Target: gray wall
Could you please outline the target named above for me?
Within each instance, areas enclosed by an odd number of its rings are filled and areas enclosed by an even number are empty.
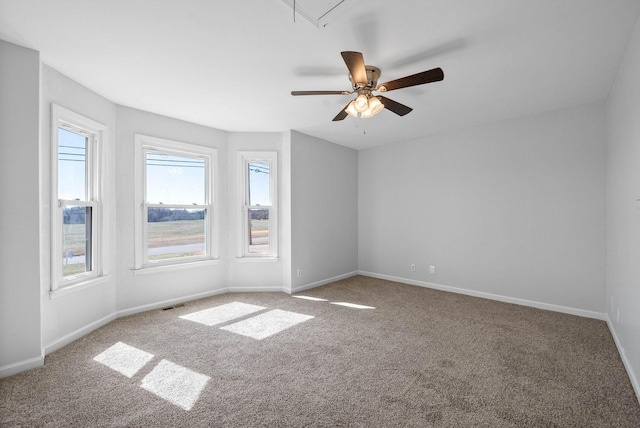
[[[0,176],[3,200],[13,202],[0,205],[0,377],[43,364],[44,354],[118,316],[169,301],[229,290],[300,290],[360,271],[412,283],[601,317],[605,312],[637,392],[640,369],[640,286],[640,212],[635,201],[640,197],[640,83],[640,31],[637,27],[606,106],[602,103],[589,104],[358,152],[295,132],[280,134],[228,133],[124,107],[119,107],[44,65],[41,70],[38,53],[0,40]],[[133,275],[133,133],[138,133],[217,147],[221,189],[220,263],[212,266],[173,272]],[[51,101],[103,123],[110,128],[107,174],[109,185],[106,218],[114,235],[107,237],[107,279],[98,286],[49,300],[50,122]],[[236,156],[238,150],[275,150],[279,152],[280,194],[280,261],[263,263],[236,261]],[[434,276],[428,273],[429,264],[437,267]]]
[[[42,342],[46,354],[51,352],[76,339],[80,336],[112,320],[115,310],[115,276],[114,261],[115,244],[115,180],[114,165],[115,143],[115,105],[109,101],[49,67],[43,64],[42,71],[41,133],[40,145],[41,217],[40,221],[42,246],[41,270]],[[51,185],[51,103],[57,104],[107,126],[107,131],[102,143],[105,149],[100,152],[104,155],[102,219],[106,226],[106,232],[103,237],[104,250],[103,255],[103,269],[104,277],[93,286],[52,299],[49,292],[51,285]]]
[[[221,262],[216,265],[208,265],[179,270],[172,269],[160,270],[148,270],[143,274],[134,272],[135,209],[134,202],[134,156],[135,152],[134,135],[137,133],[175,141],[201,145],[218,149],[218,167],[214,174],[214,180],[221,184],[218,188],[221,193],[218,200],[222,206],[226,206],[226,157],[227,133],[222,131],[126,107],[117,106],[116,111],[117,126],[116,175],[117,196],[116,200],[117,212],[116,218],[118,249],[116,257],[117,273],[117,309],[122,313],[130,313],[179,301],[226,291],[227,285],[226,250],[224,237],[221,243],[220,252]],[[225,210],[220,211],[221,232],[225,230],[226,216]]]
[[[625,57],[608,100],[607,113],[607,310],[611,326],[625,360],[626,365],[640,401],[640,200],[640,128],[640,31],[640,20],[631,40]]]
[[[290,224],[289,215],[285,210],[288,205],[289,194],[284,191],[282,176],[288,176],[289,164],[285,161],[284,134],[280,133],[254,133],[234,132],[229,135],[228,157],[226,159],[228,170],[228,187],[229,197],[228,202],[225,206],[230,220],[227,226],[221,230],[227,231],[229,259],[229,272],[228,283],[231,291],[282,291],[287,280],[284,267],[289,253],[289,241],[282,239],[283,234]],[[248,258],[238,258],[241,210],[243,203],[241,195],[241,186],[238,168],[238,151],[276,151],[278,158],[277,164],[278,184],[277,194],[278,204],[278,259],[260,260]]]
[[[0,376],[5,376],[43,364],[41,347],[40,274],[40,247],[39,220],[40,210],[39,193],[39,111],[40,61],[38,52],[0,41],[0,183],[2,199],[0,206],[0,235],[2,239],[0,246]]]
[[[291,227],[292,245],[291,266],[292,288],[295,291],[324,283],[333,278],[351,275],[357,271],[357,232],[358,218],[357,197],[358,193],[357,180],[357,151],[296,132],[291,132],[291,192],[292,218]],[[301,277],[297,276],[297,269],[301,269]]]
[[[290,206],[288,184],[281,183],[280,232],[288,237],[280,242],[281,259],[271,263],[251,262],[240,263],[236,259],[236,214],[229,195],[238,192],[236,158],[237,150],[277,150],[280,157],[279,173],[288,180],[290,176],[289,133],[235,133],[232,138],[226,132],[117,105],[41,63],[37,52],[0,40],[0,122],[0,173],[3,197],[12,202],[0,206],[2,243],[0,247],[0,378],[42,365],[44,355],[120,316],[178,301],[229,291],[256,290],[290,290]],[[220,227],[218,263],[180,270],[170,269],[134,274],[134,133],[218,148],[218,167],[216,173]],[[90,286],[50,296],[51,236],[51,103],[58,104],[107,126],[105,175],[104,220],[107,225],[105,236],[105,276]]]
[[[240,208],[237,162],[237,154],[239,150],[257,151],[261,150],[278,151],[280,175],[289,167],[281,163],[283,151],[283,133],[230,133],[126,107],[117,106],[117,145],[116,162],[117,214],[116,218],[118,247],[116,256],[117,274],[117,309],[119,316],[182,301],[230,291],[283,291],[283,258],[266,262],[242,260],[237,259],[237,238]],[[171,140],[215,148],[218,152],[218,165],[214,173],[215,189],[218,203],[219,259],[218,263],[196,266],[134,271],[135,208],[134,201],[134,158],[135,152],[134,137],[136,133]],[[280,232],[289,225],[281,220],[289,217],[280,212]],[[285,242],[280,242],[280,254],[288,254]],[[281,207],[288,196],[280,191],[279,200]]]
[[[502,122],[413,141],[359,151],[359,266],[361,271],[412,281],[417,284],[436,285],[521,303],[551,305],[556,309],[603,317],[605,293],[605,147],[604,104],[596,103]],[[430,264],[437,268],[434,276],[427,271]],[[410,264],[416,264],[416,272],[410,271]]]

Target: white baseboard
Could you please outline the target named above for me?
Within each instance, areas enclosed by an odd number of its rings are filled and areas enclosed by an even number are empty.
[[[364,271],[351,272],[289,289],[273,287],[268,289],[251,287],[231,288],[225,288],[144,305],[118,311],[83,327],[47,345],[43,349],[44,355],[48,354],[72,342],[118,318],[185,302],[213,296],[230,292],[283,292],[292,294],[307,290],[357,275],[361,275],[450,292],[537,308],[607,321],[637,396],[640,402],[640,387],[616,335],[606,314],[533,301],[454,287],[421,281]],[[0,368],[0,378],[10,376],[14,374],[44,365],[44,356],[43,356],[8,365]]]
[[[634,390],[635,394],[639,404],[640,404],[640,383],[638,378],[634,372],[632,367],[627,357],[624,349],[619,339],[611,321],[607,315],[606,321],[609,329],[616,345],[617,349],[622,361],[631,383]]]
[[[325,279],[293,288],[290,290],[281,290],[287,293],[292,294],[321,286],[330,283],[358,275],[359,271],[354,271],[348,273]]]
[[[80,328],[47,345],[45,345],[43,350],[45,355],[49,354],[78,339],[103,326],[116,319],[117,318],[115,314],[111,314]]]
[[[240,293],[261,292],[281,292],[283,291],[282,287],[234,287],[228,289],[229,294],[230,293]]]
[[[633,388],[637,399],[640,405],[640,383],[638,378],[634,372],[629,360],[613,326],[607,314],[598,312],[579,309],[516,298],[469,290],[432,283],[392,276],[363,271],[359,271],[358,274],[365,276],[387,280],[450,292],[489,299],[547,310],[590,318],[601,320],[605,321],[611,333],[624,366]]]
[[[45,355],[49,354],[107,324],[115,319],[151,310],[159,309],[177,304],[200,299],[230,292],[272,291],[281,292],[281,288],[265,289],[252,288],[240,289],[235,289],[224,288],[220,289],[153,303],[121,310],[107,316],[91,323],[49,344],[44,346],[43,351]],[[44,365],[44,358],[41,358],[42,361],[37,365],[30,366],[31,360],[21,363],[17,363],[6,367],[8,372],[7,376],[32,368]],[[0,370],[5,370],[4,366]]]
[[[523,299],[500,295],[437,284],[433,283],[386,275],[363,271],[359,271],[358,274],[375,278],[383,279],[433,289],[487,299],[531,307],[590,318],[606,321],[606,314],[598,312],[568,307]]]
[[[230,291],[228,288],[223,288],[215,290],[177,298],[148,304],[126,309],[120,310],[115,313],[116,318],[120,318],[138,313],[162,308],[186,302],[200,299],[226,293]]]
[[[44,356],[39,356],[33,358],[15,363],[1,367],[0,368],[0,378],[12,376],[21,372],[44,366]]]

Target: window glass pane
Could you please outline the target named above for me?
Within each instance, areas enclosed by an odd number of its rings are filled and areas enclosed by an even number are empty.
[[[271,205],[270,190],[270,162],[248,162],[248,173],[249,183],[248,188],[249,198],[249,205],[255,206],[259,205],[263,205],[267,206]]]
[[[148,203],[155,204],[161,203],[166,204],[205,205],[205,160],[197,157],[175,156],[156,151],[148,151],[146,155],[146,181],[147,190],[146,199]]]
[[[159,260],[184,257],[201,256],[206,254],[205,245],[205,225],[206,209],[190,210],[174,208],[148,208],[147,249],[148,260]]]
[[[91,231],[92,225],[92,208],[83,206],[67,206],[63,208],[63,255],[62,259],[63,267],[63,277],[65,278],[78,274],[91,271],[91,252],[92,244],[91,239],[92,235]]]
[[[87,137],[59,127],[58,132],[58,198],[66,200],[87,200],[87,195],[86,191],[87,183],[87,164],[86,160],[87,154]]]
[[[269,209],[249,209],[249,253],[261,254],[265,253],[269,253],[270,248],[269,229]]]

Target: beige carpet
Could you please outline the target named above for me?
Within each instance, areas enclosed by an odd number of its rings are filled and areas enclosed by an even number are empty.
[[[458,427],[640,427],[640,407],[605,322],[358,276],[301,293],[294,297],[279,293],[250,293],[228,294],[192,302],[171,310],[157,310],[120,319],[46,357],[45,367],[0,380],[0,426],[219,426],[223,427],[348,426],[360,427],[427,426]]]

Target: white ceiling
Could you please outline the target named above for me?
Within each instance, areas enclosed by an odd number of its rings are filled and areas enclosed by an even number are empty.
[[[298,15],[294,23],[292,8],[281,0],[0,0],[0,38],[41,52],[41,61],[116,103],[229,131],[274,131],[295,130],[358,149],[417,138],[454,129],[605,99],[613,81],[640,11],[640,0],[346,0],[322,19],[318,27]],[[290,90],[350,90],[346,67],[339,53],[344,50],[362,51],[366,63],[382,68],[380,83],[440,66],[444,71],[444,81],[390,92],[385,95],[414,109],[408,116],[399,117],[387,110],[370,119],[330,121],[350,100],[346,95],[291,97]],[[322,3],[336,5],[336,0]]]

